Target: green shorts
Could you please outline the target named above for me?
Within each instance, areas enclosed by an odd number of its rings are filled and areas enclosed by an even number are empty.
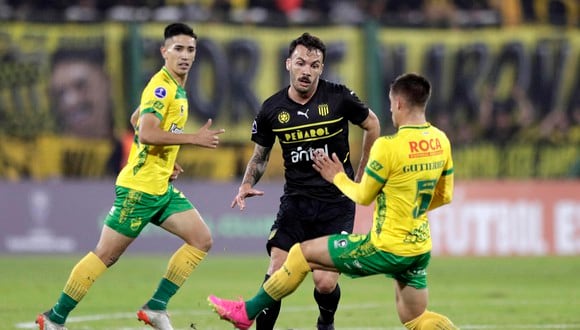
[[[430,258],[430,252],[425,253],[417,256],[407,257],[399,256],[376,248],[370,241],[370,235],[350,234],[345,234],[341,235],[330,235],[328,241],[328,249],[332,260],[335,266],[341,273],[354,278],[379,274],[383,274],[405,284],[418,289],[427,288],[426,271]]]
[[[153,195],[119,186],[115,187],[116,197],[113,206],[106,217],[105,222],[107,226],[120,233],[129,237],[137,237],[146,225],[149,223],[159,226],[171,215],[177,213],[189,210],[194,208],[190,201],[178,190],[170,184],[166,193],[162,195]]]

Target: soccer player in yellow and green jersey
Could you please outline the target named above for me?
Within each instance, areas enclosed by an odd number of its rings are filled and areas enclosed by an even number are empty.
[[[126,166],[121,171],[117,178],[116,185],[137,190],[155,195],[160,195],[165,193],[169,187],[168,183],[181,145],[154,145],[143,143],[133,143],[130,152]],[[176,134],[181,134],[188,117],[188,103],[185,90],[171,75],[168,70],[164,67],[152,77],[142,93],[139,115],[151,114],[158,118],[160,122],[159,129]],[[141,137],[137,127],[135,139],[139,141]],[[141,123],[137,121],[138,128]]]
[[[401,256],[416,256],[430,251],[432,246],[427,215],[428,211],[451,201],[453,190],[453,164],[450,143],[444,132],[428,123],[416,124],[412,124],[400,126],[396,134],[379,138],[374,143],[365,171],[367,175],[360,185],[352,185],[342,173],[336,176],[333,181],[344,193],[359,204],[368,205],[374,200],[375,204],[372,228],[370,232],[370,242],[377,248]]]
[[[443,315],[427,310],[428,298],[426,271],[430,258],[431,242],[427,212],[450,202],[453,194],[453,165],[450,142],[444,133],[426,121],[425,109],[432,90],[428,80],[420,75],[409,73],[400,76],[391,84],[389,94],[393,123],[398,130],[396,134],[379,138],[373,144],[365,171],[360,183],[356,183],[346,175],[342,162],[335,153],[330,157],[323,153],[317,153],[312,165],[325,179],[338,187],[344,194],[357,203],[367,205],[375,202],[372,228],[368,234],[332,235],[303,242],[292,247],[283,266],[266,281],[255,296],[248,300],[232,301],[210,295],[209,302],[220,316],[241,329],[248,329],[260,311],[293,292],[300,284],[308,273],[315,269],[323,269],[342,273],[351,277],[360,277],[382,274],[395,279],[396,306],[399,318],[407,329],[424,330],[428,329],[447,330],[457,329],[449,319]]]
[[[131,243],[135,240],[146,225],[152,223],[183,239],[184,243],[171,257],[166,271],[152,297],[137,311],[137,318],[156,329],[173,330],[167,311],[168,302],[203,259],[211,247],[212,241],[209,229],[194,205],[171,183],[182,170],[175,162],[180,145],[188,144],[209,148],[216,148],[219,142],[219,136],[224,130],[210,130],[211,119],[195,133],[184,133],[183,128],[187,120],[188,104],[184,88],[189,70],[195,59],[197,36],[189,26],[181,23],[172,23],[165,27],[164,42],[160,49],[165,62],[163,67],[148,83],[142,94],[140,105],[130,119],[136,130],[128,162],[118,176],[115,189],[116,198],[107,216],[97,246],[75,265],[56,304],[48,311],[39,315],[36,320],[40,330],[65,329],[64,324],[69,314],[84,297],[96,279],[117,261]]]

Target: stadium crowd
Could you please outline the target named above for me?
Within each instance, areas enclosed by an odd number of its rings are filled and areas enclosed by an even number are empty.
[[[373,18],[383,25],[392,26],[437,27],[475,27],[524,24],[529,23],[548,23],[556,25],[578,26],[578,17],[580,13],[580,4],[575,0],[119,0],[78,0],[74,1],[56,0],[0,0],[0,20],[23,20],[53,22],[58,21],[81,21],[90,22],[107,20],[130,21],[174,21],[178,20],[193,21],[210,21],[272,25],[302,24],[307,25],[348,24],[359,24]]]

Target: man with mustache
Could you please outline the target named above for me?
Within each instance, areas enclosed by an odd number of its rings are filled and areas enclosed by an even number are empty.
[[[247,165],[243,180],[231,206],[238,205],[241,211],[245,208],[245,198],[263,195],[263,191],[254,188],[266,169],[272,148],[277,137],[280,144],[284,160],[285,180],[284,192],[280,199],[280,206],[267,243],[267,250],[270,256],[270,263],[264,282],[286,261],[289,249],[296,243],[326,235],[352,231],[354,223],[355,204],[330,183],[326,181],[312,167],[314,154],[321,150],[327,154],[337,153],[349,178],[359,181],[362,176],[372,143],[381,134],[378,118],[355,94],[344,85],[320,79],[324,66],[326,47],[320,39],[306,32],[290,43],[286,67],[290,76],[290,84],[267,99],[253,122],[251,139],[255,142],[255,149]],[[320,313],[317,322],[317,329],[334,329],[334,317],[340,298],[340,288],[338,284],[338,273],[317,270],[312,273],[315,286],[314,295]],[[349,122],[363,129],[362,154],[356,173],[350,161],[349,136]],[[279,300],[257,316],[257,330],[272,330],[279,314],[281,304]]]

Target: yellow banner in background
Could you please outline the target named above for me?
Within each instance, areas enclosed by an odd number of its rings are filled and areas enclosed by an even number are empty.
[[[92,25],[15,23],[0,23],[0,163],[0,178],[100,177],[113,175],[125,156],[124,142],[131,140],[128,119],[147,81],[163,64],[159,49],[163,41],[164,23],[145,23],[136,26],[137,35],[131,32],[133,26],[119,23],[91,24]],[[282,28],[209,24],[191,24],[199,37],[197,59],[191,71],[186,88],[190,102],[190,120],[185,131],[194,132],[210,118],[214,119],[214,127],[225,128],[220,147],[215,151],[183,147],[179,161],[185,165],[187,177],[232,180],[242,175],[253,148],[250,136],[252,120],[265,99],[289,83],[285,63],[289,42],[306,32],[319,36],[328,46],[323,78],[344,83],[368,103],[369,85],[378,83],[366,79],[365,67],[367,58],[364,31],[357,27],[302,27]],[[428,75],[435,86],[431,104],[462,118],[476,110],[485,84],[494,84],[499,87],[498,97],[504,99],[516,82],[532,88],[531,99],[547,109],[569,107],[579,90],[580,32],[576,30],[560,30],[524,27],[515,29],[455,30],[416,30],[379,28],[376,36],[380,59],[375,70],[379,73],[383,106],[373,110],[385,118],[382,131],[391,132],[386,92],[389,83],[400,72],[415,71]],[[458,177],[538,176],[545,177],[563,176],[579,153],[577,145],[536,148],[535,143],[518,143],[504,150],[487,144],[457,149],[457,158],[462,160],[463,169],[457,169]],[[275,147],[265,178],[281,178],[284,172],[279,149]],[[352,127],[352,161],[356,164],[360,154],[360,130]],[[556,154],[562,162],[549,161]],[[537,56],[544,56],[539,66]]]
[[[484,95],[484,87],[498,88],[496,98],[501,99],[509,98],[514,86],[518,85],[529,92],[529,96],[543,114],[556,108],[567,109],[574,101],[574,88],[578,89],[578,73],[580,69],[580,31],[576,29],[558,29],[547,27],[527,26],[515,28],[497,29],[475,29],[467,30],[433,29],[418,30],[412,29],[381,29],[377,37],[382,52],[382,76],[387,79],[386,89],[390,79],[402,72],[416,72],[427,75],[433,83],[433,95],[431,104],[439,102],[443,105],[457,105],[454,99],[459,96],[455,91],[460,90],[465,93],[472,93],[478,102]],[[446,110],[453,112],[465,110],[463,104],[459,104],[458,109],[450,108]]]

